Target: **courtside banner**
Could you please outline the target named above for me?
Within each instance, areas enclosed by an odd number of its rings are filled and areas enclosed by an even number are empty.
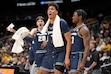
[[[9,69],[5,68],[0,68],[0,74],[14,74],[14,69],[11,69],[7,68]]]

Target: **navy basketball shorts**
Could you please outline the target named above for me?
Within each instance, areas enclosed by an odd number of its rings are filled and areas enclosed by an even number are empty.
[[[55,59],[53,54],[49,54],[51,55],[45,55],[43,59],[42,64],[40,68],[46,71],[50,72],[54,72],[54,65]]]
[[[44,57],[45,53],[35,53],[34,60],[35,58],[36,68],[40,68],[41,65]]]
[[[78,66],[82,59],[83,55],[83,53],[74,53],[76,54],[71,54],[70,57],[71,64],[70,67],[69,72],[78,72],[77,69]]]
[[[66,66],[64,65],[65,55],[65,51],[60,51],[62,52],[57,52],[55,55],[55,65],[57,65]]]

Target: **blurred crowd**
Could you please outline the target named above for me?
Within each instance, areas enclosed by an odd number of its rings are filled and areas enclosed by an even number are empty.
[[[14,40],[12,40],[12,39],[8,37],[8,38],[4,40],[1,44],[0,53],[0,67],[18,67],[19,69],[20,74],[29,74],[29,65],[30,67],[29,58],[29,52],[28,54],[29,43],[25,41],[24,50],[22,53],[13,53],[12,54],[11,49],[13,45]]]

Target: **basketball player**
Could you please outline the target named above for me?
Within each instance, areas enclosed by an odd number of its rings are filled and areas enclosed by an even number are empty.
[[[89,50],[90,35],[89,29],[88,28],[85,24],[84,22],[86,18],[86,14],[87,15],[85,11],[82,9],[79,9],[75,10],[73,14],[72,21],[75,25],[76,23],[76,26],[71,30],[72,34],[71,32],[72,36],[72,46],[70,59],[71,61],[70,69],[69,70],[70,74],[79,74],[80,71],[81,73],[84,69],[84,68],[86,61]]]
[[[45,56],[41,67],[42,71],[42,74],[53,74],[51,73],[58,74],[63,74],[64,72],[65,67],[68,68],[69,68],[70,63],[70,59],[69,55],[70,57],[71,43],[71,35],[70,30],[67,23],[64,19],[60,18],[60,21],[59,19],[58,22],[54,22],[58,20],[56,18],[59,17],[58,14],[59,8],[58,4],[54,3],[50,3],[49,2],[47,11],[48,19],[50,20],[48,24],[49,25],[48,28],[48,34],[49,34],[48,38],[47,47],[47,51]],[[61,31],[60,33],[64,43],[64,45],[56,46],[54,45],[54,31],[55,25],[59,25],[60,31]],[[55,41],[59,41],[57,42],[58,44],[60,39],[59,39]],[[56,24],[54,23],[58,23],[59,22],[59,24]],[[58,35],[57,32],[55,35]],[[57,29],[56,31],[58,31]]]

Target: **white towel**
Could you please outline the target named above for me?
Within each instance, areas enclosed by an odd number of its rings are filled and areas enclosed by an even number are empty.
[[[11,31],[9,30],[15,26],[12,22],[7,28],[8,31]]]
[[[29,30],[25,27],[22,27],[20,28],[16,31],[12,37],[15,41],[15,42],[12,48],[12,52],[15,53],[19,53],[25,50],[22,48],[24,45],[24,41],[23,40],[28,34]]]
[[[46,33],[46,32],[48,29],[49,24],[50,20],[51,19],[48,19],[45,25],[41,31],[42,34]]]
[[[60,26],[60,18],[57,14],[53,25],[53,43],[55,47],[60,47],[64,46],[64,44],[61,31]],[[50,19],[49,18],[42,30],[41,33],[45,33],[47,31],[49,24]]]

